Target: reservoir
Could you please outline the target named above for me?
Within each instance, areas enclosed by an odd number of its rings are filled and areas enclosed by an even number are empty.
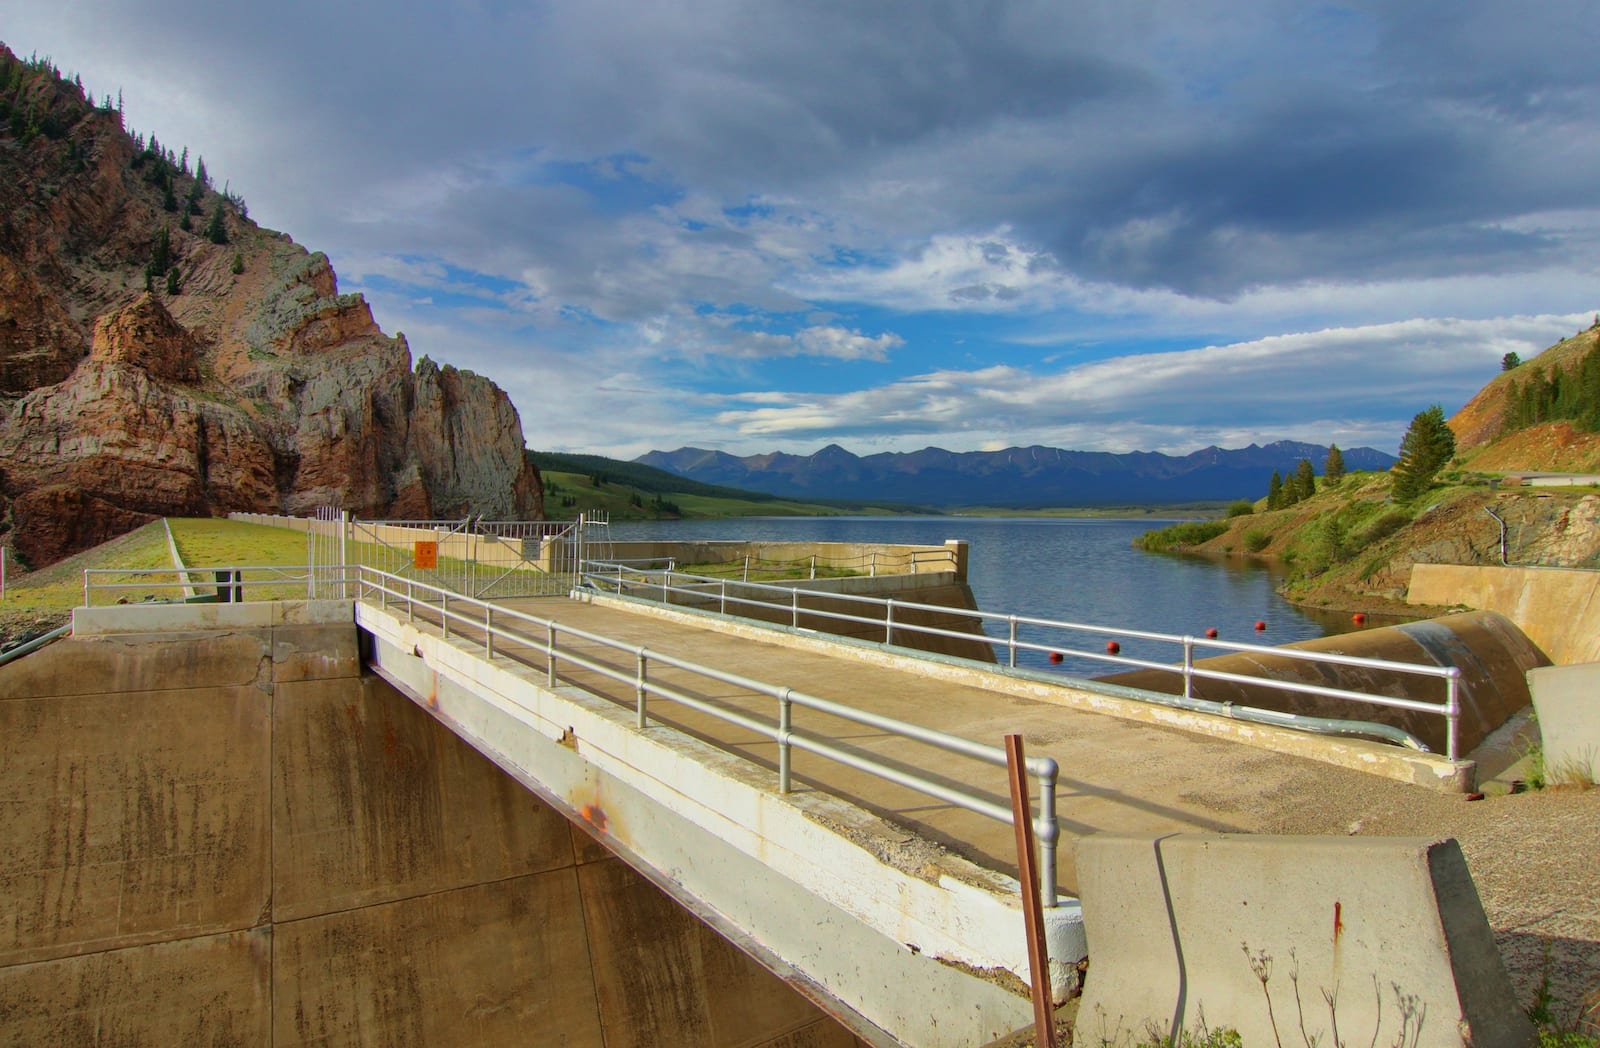
[[[938,545],[952,538],[970,543],[969,583],[981,611],[1198,637],[1215,627],[1223,640],[1277,645],[1338,632],[1348,616],[1331,614],[1318,617],[1285,601],[1275,590],[1281,577],[1275,569],[1256,560],[1145,553],[1131,544],[1138,535],[1172,522],[1168,519],[947,517],[724,518],[707,520],[618,522],[609,527],[613,540],[727,540]],[[1053,669],[1096,676],[1115,669],[1100,661],[1068,658]],[[1121,640],[1124,655],[1170,658],[1173,648]],[[1100,649],[1105,641],[1084,634],[1082,647]],[[1022,663],[1040,669],[1049,665],[1040,653]],[[990,635],[1004,636],[1004,625],[990,623]],[[1268,624],[1265,633],[1253,629],[1258,620]]]

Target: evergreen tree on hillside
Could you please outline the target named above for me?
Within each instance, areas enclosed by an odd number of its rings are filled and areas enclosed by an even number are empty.
[[[1331,444],[1326,458],[1324,470],[1324,487],[1333,487],[1341,483],[1345,473],[1345,466],[1342,453],[1336,444]]]
[[[1297,493],[1297,501],[1311,498],[1315,493],[1315,477],[1314,468],[1309,459],[1302,458],[1297,465],[1296,472],[1293,483]]]
[[[227,244],[228,238],[224,218],[224,212],[223,201],[219,197],[213,210],[211,218],[204,235],[214,244]]]
[[[1282,479],[1279,471],[1274,470],[1270,478],[1267,497],[1267,507],[1269,511],[1284,508]]]
[[[149,271],[155,276],[161,276],[167,272],[170,262],[170,228],[164,223],[158,231],[152,249],[151,259],[149,263]]]
[[[1410,502],[1425,492],[1435,476],[1455,453],[1455,438],[1446,421],[1440,406],[1436,404],[1416,415],[1401,442],[1399,460],[1391,469],[1394,497],[1397,502]]]
[[[1514,369],[1521,364],[1520,356],[1515,352],[1507,352],[1502,358],[1501,367],[1503,371],[1509,371]]]

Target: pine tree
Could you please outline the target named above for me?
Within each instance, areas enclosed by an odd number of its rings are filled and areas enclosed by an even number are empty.
[[[1302,458],[1297,465],[1295,477],[1292,482],[1297,492],[1297,501],[1311,498],[1315,493],[1315,479],[1314,468],[1309,459]]]
[[[163,194],[162,209],[168,212],[175,212],[178,208],[176,197],[169,182],[166,187]]]
[[[1503,371],[1510,371],[1520,365],[1521,361],[1519,354],[1515,352],[1507,352],[1502,358],[1501,367]]]
[[[1284,508],[1282,479],[1279,471],[1274,470],[1270,478],[1267,497],[1267,507],[1269,511]]]
[[[163,223],[158,232],[152,250],[150,265],[150,270],[153,275],[160,276],[167,272],[170,261],[170,231],[168,226]]]
[[[211,218],[204,235],[212,242],[219,245],[228,243],[223,204],[223,202],[219,197],[213,210]]]
[[[1331,444],[1326,458],[1324,470],[1324,487],[1336,486],[1341,483],[1345,473],[1345,466],[1342,453],[1336,444]]]
[[[210,184],[209,178],[204,163],[203,157],[198,157],[195,172],[195,179],[196,183],[203,190],[209,188]]]
[[[231,272],[236,275],[244,273],[245,266],[242,253],[236,252],[231,265]]]
[[[179,272],[177,268],[173,267],[167,271],[166,278],[166,293],[170,296],[177,296],[180,292]]]
[[[1436,404],[1416,415],[1401,442],[1399,460],[1392,468],[1394,498],[1398,502],[1411,502],[1427,490],[1435,476],[1455,453],[1455,438],[1446,421],[1440,406]]]

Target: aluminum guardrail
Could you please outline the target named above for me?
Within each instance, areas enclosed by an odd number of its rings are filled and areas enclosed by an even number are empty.
[[[801,629],[802,616],[881,628],[885,645],[894,645],[896,635],[914,634],[986,642],[1005,654],[1008,667],[1017,668],[1019,652],[1029,651],[1075,657],[1128,667],[1182,674],[1184,701],[1196,701],[1192,683],[1200,678],[1273,687],[1283,691],[1443,716],[1447,724],[1447,760],[1458,760],[1460,669],[1162,633],[919,603],[909,601],[702,576],[671,570],[651,571],[612,561],[587,561],[582,574],[585,583],[598,590],[669,605],[676,594],[682,607],[728,615],[732,607],[789,608],[791,628]],[[1196,665],[1195,649],[1262,654],[1309,662],[1382,670],[1444,681],[1445,699],[1441,703],[1226,672]],[[1177,645],[1182,659],[1171,663],[1076,648],[1060,642],[1021,639],[1022,628],[1144,640]],[[896,619],[896,610],[923,612],[971,620],[978,630],[954,630]],[[882,614],[863,615],[803,605],[805,599],[872,608]],[[1423,743],[1391,726],[1374,725],[1374,733],[1425,751]],[[1262,711],[1290,728],[1296,715]],[[990,622],[1004,626],[1005,637],[993,637],[982,627]],[[779,599],[758,599],[761,594]]]
[[[354,570],[333,566],[231,565],[227,566],[150,569],[83,569],[84,607],[96,607],[96,596],[106,603],[117,603],[113,596],[123,603],[164,602],[236,602],[245,600],[248,592],[256,595],[254,599],[315,599],[320,596],[347,596],[357,580]],[[213,591],[192,598],[182,593],[184,589]],[[143,594],[137,602],[125,599],[133,592]],[[178,591],[176,596],[158,597],[156,593]]]
[[[1005,749],[815,696],[788,686],[762,681],[461,594],[448,589],[367,567],[346,566],[342,568],[247,567],[134,570],[85,569],[85,607],[92,607],[96,595],[183,585],[181,581],[154,582],[155,576],[214,575],[222,587],[282,585],[286,574],[312,588],[319,582],[348,583],[357,599],[376,603],[385,610],[401,605],[409,621],[438,626],[442,636],[481,645],[485,659],[510,656],[497,642],[521,645],[543,658],[547,686],[556,687],[561,663],[579,667],[634,689],[636,725],[641,730],[649,726],[649,699],[656,698],[676,703],[772,740],[778,747],[777,789],[786,795],[793,787],[792,750],[805,751],[1007,825],[1015,825],[1011,806],[850,749],[794,725],[794,707],[844,719],[885,733],[1002,768],[1008,766]],[[1029,757],[1024,770],[1038,783],[1037,814],[1030,829],[1040,852],[1040,895],[1044,906],[1057,906],[1057,849],[1060,833],[1056,815],[1059,768],[1053,757]],[[668,667],[776,700],[775,720],[768,721],[710,703],[650,677],[651,665]],[[583,641],[630,657],[632,672],[561,646],[562,638]],[[127,583],[95,582],[94,576],[135,577],[144,581]],[[242,580],[244,571],[269,573],[259,580]]]
[[[962,790],[840,746],[793,725],[794,706],[831,715],[896,736],[1003,768],[1008,764],[1004,749],[808,694],[792,687],[762,681],[456,593],[407,578],[364,568],[360,570],[360,599],[370,601],[374,592],[385,611],[397,603],[405,606],[409,621],[415,621],[418,608],[437,618],[443,637],[451,637],[451,622],[481,636],[485,658],[494,659],[496,638],[522,644],[544,657],[548,686],[555,687],[560,663],[568,663],[635,689],[636,726],[642,730],[649,725],[648,700],[653,697],[666,699],[764,737],[778,745],[778,790],[787,794],[792,788],[792,749],[802,750],[1008,825],[1015,825],[1011,809],[972,791]],[[1038,813],[1031,828],[1041,856],[1041,896],[1045,906],[1057,906],[1056,872],[1059,829],[1056,817],[1057,761],[1046,757],[1027,759],[1026,771],[1038,784]],[[776,719],[766,721],[704,701],[649,677],[650,665],[666,666],[776,700]],[[560,646],[563,637],[581,640],[632,657],[634,664],[632,673]]]

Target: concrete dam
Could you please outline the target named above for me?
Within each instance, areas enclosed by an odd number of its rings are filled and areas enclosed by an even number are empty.
[[[1033,828],[1051,829],[1043,927],[1051,1007],[1074,995],[1094,944],[1093,1007],[1137,1009],[1152,972],[1147,921],[1159,914],[1180,946],[1178,996],[1220,1017],[1238,946],[1206,961],[1236,904],[1262,938],[1289,934],[1308,974],[1408,957],[1386,933],[1400,919],[1445,936],[1412,935],[1418,995],[1461,1022],[1417,1044],[1516,1044],[1525,1031],[1458,849],[1418,840],[1325,842],[1261,835],[1351,780],[1381,776],[1394,791],[1470,788],[1472,760],[1347,738],[1325,738],[1138,701],[1135,689],[1043,681],[971,655],[980,632],[962,624],[961,578],[912,577],[901,592],[933,597],[919,615],[892,603],[828,638],[821,609],[845,607],[853,582],[747,616],[709,616],[710,591],[689,589],[652,607],[600,592],[499,603],[462,598],[363,568],[356,599],[80,609],[73,637],[0,669],[0,774],[9,851],[0,857],[0,1044],[226,1044],[979,1045],[1029,1025],[1030,968],[1018,895],[1017,839],[993,802],[1004,776],[915,750],[908,720],[971,739],[1016,730],[1060,772],[1061,815],[1040,796]],[[1176,902],[1165,881],[1189,864],[1240,900]],[[1353,933],[1326,958],[1314,944],[1324,908]],[[1248,779],[1266,801],[1248,815],[1213,784]],[[1255,875],[1291,853],[1310,872],[1290,886]],[[1390,872],[1373,900],[1345,883],[1352,867]],[[932,630],[928,651],[900,647],[911,629]]]
[[[451,1044],[849,1046],[862,1043],[800,994],[694,917],[385,682],[362,669],[356,629],[345,601],[266,629],[106,637],[59,642],[0,672],[0,727],[7,845],[0,872],[5,917],[0,952],[0,1041],[10,1044],[446,1045]]]

